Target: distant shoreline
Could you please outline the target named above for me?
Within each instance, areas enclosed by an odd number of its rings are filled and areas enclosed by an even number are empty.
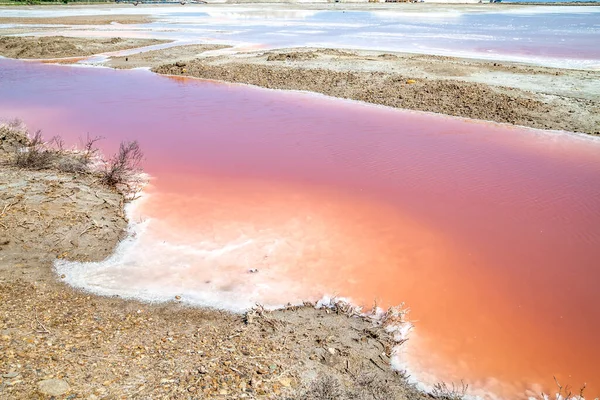
[[[547,3],[543,2],[522,2],[508,1],[504,1],[500,3],[495,3],[493,4],[506,5],[519,5],[538,6],[542,6],[540,5],[547,6],[600,6],[600,2],[551,2]]]
[[[587,1],[577,2],[539,2],[533,1],[521,2],[506,0],[499,2],[482,1],[474,0],[469,1],[459,0],[454,1],[450,0],[442,0],[406,1],[389,2],[381,1],[371,3],[365,0],[343,0],[339,2],[327,0],[321,1],[287,1],[226,0],[212,1],[208,0],[207,4],[199,4],[189,3],[184,6],[197,6],[227,4],[262,4],[267,5],[271,4],[284,5],[309,5],[313,4],[317,5],[330,4],[362,4],[368,6],[403,4],[407,3],[416,4],[433,4],[459,6],[471,6],[477,4],[483,4],[495,6],[596,6],[600,7],[600,1],[594,2]],[[0,7],[12,8],[33,7],[88,7],[108,5],[121,6],[134,6],[127,2],[116,3],[113,1],[97,1],[89,2],[69,1],[68,3],[54,2],[44,2],[32,4],[27,4],[26,2],[4,1],[0,0]],[[138,6],[170,6],[180,4],[175,1],[171,4],[144,4],[142,0]]]

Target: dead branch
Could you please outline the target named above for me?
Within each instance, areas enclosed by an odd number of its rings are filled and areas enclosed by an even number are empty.
[[[4,207],[1,213],[0,212],[0,217],[4,216],[9,210],[10,208],[11,207],[17,204],[20,200],[19,198],[12,203],[7,203]]]
[[[35,321],[39,327],[34,330],[38,333],[49,334],[51,333],[43,323],[39,320],[36,307],[34,310]]]
[[[86,227],[79,235],[79,237],[83,236],[85,233],[93,229],[97,228],[97,225],[94,223],[92,223],[92,224]]]
[[[84,154],[84,160],[86,163],[90,161],[93,155],[94,156],[98,151],[98,150],[95,146],[96,142],[97,142],[103,139],[103,137],[99,136],[91,138],[88,133],[86,136],[86,140],[83,146],[84,151],[83,156]]]

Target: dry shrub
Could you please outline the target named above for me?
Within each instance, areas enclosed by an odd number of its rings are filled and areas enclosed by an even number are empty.
[[[355,399],[386,400],[394,399],[396,397],[394,387],[392,383],[373,374],[362,374],[356,378],[356,387],[354,390],[353,395]]]
[[[143,154],[136,140],[132,142],[121,142],[118,153],[113,156],[107,163],[103,175],[102,179],[104,183],[110,186],[115,186],[128,183],[131,177],[131,175],[139,172],[139,165],[143,158]]]
[[[294,400],[334,400],[349,399],[348,395],[337,378],[326,375],[319,375],[315,380],[311,382],[307,389]]]
[[[57,152],[52,149],[43,141],[42,133],[39,129],[32,136],[26,146],[19,149],[16,156],[15,161],[15,166],[22,168],[38,170],[50,168],[55,160],[57,159]]]
[[[556,377],[553,377],[558,389],[553,396],[543,393],[541,395],[542,400],[585,400],[584,393],[586,386],[585,382],[578,392],[573,393],[573,389],[569,384],[564,387],[560,384]],[[595,400],[599,400],[599,398],[595,398]]]
[[[143,158],[143,153],[137,141],[131,142],[121,142],[118,153],[113,156],[105,165],[104,171],[102,173],[102,182],[107,185],[115,188],[125,195],[127,201],[131,201],[136,199],[143,186],[144,182],[141,176],[140,164]]]
[[[0,129],[7,129],[20,132],[26,132],[26,128],[22,120],[18,119],[19,118],[15,118],[7,121],[3,121],[0,125]]]
[[[16,152],[13,164],[20,168],[39,170],[44,169],[57,169],[63,172],[72,173],[99,173],[102,183],[115,188],[124,194],[128,200],[134,199],[144,183],[140,173],[140,164],[143,158],[143,154],[137,141],[120,143],[119,152],[106,161],[102,161],[98,155],[97,142],[103,138],[87,136],[80,149],[70,150],[65,150],[64,140],[59,136],[55,136],[48,142],[44,142],[41,130],[29,136],[27,130],[18,119],[8,123],[0,124],[0,144],[3,148],[12,148],[12,152]],[[100,162],[105,166],[100,172],[91,164],[95,161]]]
[[[57,165],[57,167],[60,171],[68,173],[73,173],[80,174],[88,172],[88,167],[86,163],[82,161],[82,160],[78,155],[73,157],[65,157],[60,159]]]
[[[55,137],[55,143],[59,152],[62,156],[57,164],[59,171],[71,173],[85,173],[90,171],[90,164],[97,155],[98,151],[96,143],[103,138],[99,137],[94,137],[92,138],[88,135],[83,143],[81,150],[70,152],[65,154],[63,150],[64,146],[61,137]]]
[[[334,376],[321,374],[314,380],[298,395],[287,400],[390,400],[407,398],[413,390],[403,379],[396,381],[390,381],[376,374],[370,373],[362,373],[357,375],[351,374],[352,378],[348,385],[342,384],[339,379]],[[417,394],[414,398],[421,398]]]
[[[26,129],[18,120],[9,124],[3,125],[3,128],[12,130],[13,135],[23,135],[25,139],[19,146],[16,146],[16,155],[13,163],[20,168],[38,170],[55,168],[63,172],[74,173],[86,173],[90,172],[90,164],[92,160],[96,155],[98,151],[94,144],[102,138],[96,137],[91,139],[89,135],[83,145],[83,150],[65,150],[65,144],[63,139],[59,136],[55,136],[46,143],[43,139],[42,132],[39,130],[29,137]]]
[[[92,160],[98,153],[98,149],[96,146],[97,142],[103,139],[103,138],[99,136],[91,138],[88,133],[86,140],[83,144],[83,154],[82,152],[83,161],[88,165]]]
[[[440,382],[434,385],[431,395],[436,399],[445,400],[461,400],[465,397],[468,387],[462,380],[460,386],[456,385],[453,382],[450,388],[445,382]]]

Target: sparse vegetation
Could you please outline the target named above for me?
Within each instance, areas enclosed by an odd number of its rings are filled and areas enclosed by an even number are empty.
[[[287,400],[387,400],[404,399],[408,398],[415,399],[424,398],[422,393],[418,393],[417,389],[408,384],[404,376],[398,374],[398,380],[391,381],[374,373],[367,373],[363,372],[356,374],[349,372],[352,380],[348,382],[342,382],[334,376],[321,374],[314,379],[296,396]],[[415,393],[406,393],[412,388]]]
[[[64,143],[60,137],[53,138],[55,147],[57,148],[58,153],[62,155],[57,164],[58,169],[63,172],[76,173],[83,173],[90,172],[90,165],[97,156],[98,150],[94,145],[102,138],[98,137],[90,138],[88,134],[85,142],[83,144],[83,150],[73,151],[65,153],[64,148]]]
[[[468,385],[461,381],[460,385],[455,385],[453,382],[450,386],[444,382],[440,382],[434,385],[433,389],[431,393],[434,398],[442,400],[462,400],[465,396],[468,389]]]
[[[96,145],[97,142],[103,139],[103,138],[98,136],[98,137],[91,138],[88,133],[86,140],[83,145],[83,156],[85,161],[89,163],[91,160],[98,152]]]
[[[554,395],[549,395],[542,392],[541,397],[544,400],[585,400],[584,393],[586,386],[585,382],[579,390],[574,393],[573,389],[570,385],[562,386],[556,377],[553,377],[558,389]],[[599,398],[595,398],[595,400],[599,400]]]
[[[21,168],[24,168],[36,170],[46,169],[51,167],[53,163],[57,158],[58,152],[50,150],[42,138],[42,134],[40,130],[37,130],[31,137],[27,145],[17,150],[17,153],[15,159],[15,165]]]
[[[140,190],[143,183],[140,177],[140,170],[139,166],[143,158],[143,154],[137,141],[131,142],[121,142],[118,153],[113,156],[105,165],[104,171],[102,173],[102,182],[109,186],[117,188],[122,192],[127,194],[127,200],[132,200],[136,198]]]
[[[14,120],[0,125],[0,137],[3,143],[3,148],[4,152],[15,153],[11,163],[20,168],[34,170],[38,170],[55,168],[65,172],[87,172],[87,166],[90,152],[87,149],[90,145],[83,152],[74,150],[70,151],[65,150],[64,140],[59,136],[55,136],[48,142],[44,141],[42,131],[38,130],[34,134],[30,134],[20,120]]]
[[[133,172],[134,173],[139,170],[139,165],[143,157],[141,150],[137,141],[131,142],[121,142],[118,153],[113,156],[106,164],[102,179],[104,183],[110,186],[114,186],[127,183],[127,182]]]
[[[356,378],[355,399],[361,399],[386,400],[395,398],[393,386],[387,380],[379,378],[373,374],[362,374]]]
[[[129,200],[136,198],[144,183],[140,176],[140,163],[144,157],[138,142],[121,142],[118,152],[107,161],[101,160],[97,144],[102,138],[87,136],[79,149],[66,150],[63,138],[56,136],[46,143],[40,130],[31,135],[19,120],[14,120],[0,125],[0,138],[3,147],[10,147],[15,155],[11,163],[16,167],[33,170],[56,169],[62,172],[82,174],[98,174],[102,183],[118,190]]]
[[[293,400],[336,400],[349,399],[348,394],[344,389],[338,379],[332,376],[325,375],[321,375],[311,382],[311,383],[306,390]]]

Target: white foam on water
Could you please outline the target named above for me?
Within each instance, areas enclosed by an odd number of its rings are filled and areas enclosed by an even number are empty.
[[[113,255],[100,262],[85,263],[60,260],[55,263],[56,273],[65,276],[64,281],[73,286],[99,295],[118,296],[152,302],[163,302],[172,300],[176,296],[181,296],[183,302],[187,304],[241,312],[258,303],[271,307],[279,307],[289,303],[298,304],[323,292],[317,287],[308,288],[305,284],[287,276],[288,266],[278,264],[277,253],[294,252],[294,239],[279,236],[276,230],[244,234],[241,230],[236,238],[222,238],[218,233],[212,237],[185,239],[175,232],[165,233],[166,226],[156,219],[149,218],[140,222],[130,224],[128,237],[118,245]],[[128,206],[127,213],[131,221],[140,220],[138,209],[142,202],[149,200],[146,195],[144,199]],[[249,271],[256,268],[259,272],[253,273]]]
[[[392,368],[403,373],[408,379],[409,383],[413,384],[420,390],[427,393],[433,393],[435,384],[444,383],[449,390],[461,393],[464,382],[466,393],[461,398],[468,400],[507,400],[505,396],[497,393],[518,393],[524,388],[490,377],[485,380],[475,381],[471,380],[463,381],[460,377],[453,379],[435,373],[422,366],[415,354],[419,357],[436,357],[433,353],[420,351],[415,342],[419,334],[417,330],[410,333],[409,340],[399,346],[395,346],[391,361]],[[540,400],[539,394],[541,390],[539,385],[530,385],[531,389],[523,391],[522,399],[529,398]],[[461,360],[441,361],[441,366],[451,366]],[[443,367],[436,372],[442,372]]]
[[[409,311],[402,306],[386,311],[379,308],[365,312],[360,307],[354,306],[351,298],[340,297],[325,295],[316,303],[315,308],[340,308],[344,310],[349,310],[350,315],[358,315],[378,325],[382,325],[387,332],[392,334],[394,341],[398,344],[393,347],[390,363],[391,368],[402,373],[407,377],[408,381],[422,391],[429,393],[434,393],[434,386],[438,383],[444,383],[449,390],[460,394],[464,385],[466,392],[461,398],[468,400],[507,400],[506,394],[523,393],[520,398],[532,400],[542,400],[542,385],[526,382],[506,382],[493,377],[477,380],[471,380],[467,383],[463,383],[462,378],[450,374],[439,375],[429,369],[421,360],[438,357],[425,349],[420,342],[419,332],[414,330],[415,326],[406,317]],[[462,363],[462,360],[445,360],[439,359],[436,365],[447,366],[451,372],[454,365]],[[543,399],[551,400],[546,395]],[[564,400],[560,397],[555,398],[559,400]],[[437,372],[444,372],[443,368]]]
[[[315,240],[315,246],[331,233],[319,228],[319,221],[311,221],[309,229],[296,221],[281,228],[267,229],[234,223],[238,235],[226,236],[218,231],[203,231],[200,235],[171,230],[158,218],[144,218],[144,204],[152,200],[152,195],[145,194],[142,198],[127,206],[126,211],[130,221],[128,237],[118,245],[113,255],[100,262],[76,262],[61,260],[55,262],[56,273],[64,276],[64,281],[74,287],[99,295],[114,296],[151,302],[168,302],[180,297],[180,301],[190,305],[244,312],[259,303],[271,309],[318,299],[316,307],[344,307],[383,326],[400,344],[394,347],[390,367],[408,374],[413,383],[423,390],[431,391],[435,383],[442,379],[459,384],[460,377],[456,379],[451,374],[435,376],[421,361],[437,357],[427,351],[418,333],[409,321],[404,321],[404,313],[388,314],[380,309],[365,313],[353,304],[352,299],[328,295],[329,289],[300,279],[293,273],[302,268],[297,264],[283,264],[297,257],[303,252],[300,242],[307,237]],[[524,383],[508,383],[491,377],[482,381],[469,381],[469,399],[499,400],[504,397],[493,393],[516,393],[531,385]],[[451,369],[452,364],[461,360],[435,360],[436,364]],[[314,270],[320,268],[307,265],[308,275],[315,275]],[[290,236],[289,231],[302,231],[300,237]],[[529,393],[535,394],[540,392],[534,385]],[[312,230],[318,231],[321,236],[312,234]]]

